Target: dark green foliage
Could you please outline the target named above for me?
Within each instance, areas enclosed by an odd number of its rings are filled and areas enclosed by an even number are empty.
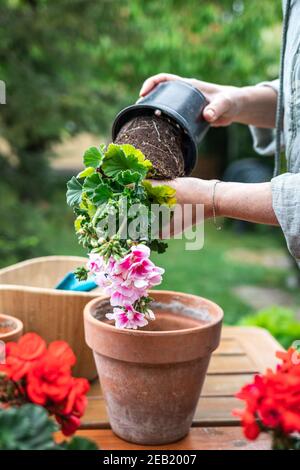
[[[0,410],[0,450],[53,450],[57,447],[53,440],[53,434],[57,429],[55,423],[49,419],[48,413],[41,407],[29,404],[16,408],[13,407],[5,410]]]
[[[2,137],[7,139],[20,162],[19,174],[29,179],[34,177],[43,168],[42,161],[51,143],[61,138],[64,134],[86,129],[90,131],[98,132],[103,130],[103,126],[107,127],[113,111],[112,106],[118,100],[118,95],[111,86],[106,84],[112,71],[103,70],[103,41],[113,33],[120,44],[129,36],[126,27],[118,14],[118,3],[107,0],[96,2],[89,0],[60,0],[56,1],[44,0],[2,0],[0,7],[0,77],[7,83],[7,104],[1,107],[0,127]]]
[[[59,429],[53,420],[49,418],[47,411],[43,408],[39,406],[31,404],[26,404],[20,407],[13,407],[6,409],[0,410],[0,450],[96,450],[97,446],[92,442],[83,438],[76,437],[69,441],[57,445],[53,438],[53,433]]]
[[[98,450],[98,449],[97,445],[93,442],[87,439],[81,437],[75,436],[74,438],[69,441],[63,442],[60,446],[61,450],[74,450],[83,451]]]
[[[35,206],[30,202],[19,202],[13,188],[6,184],[0,183],[1,216],[0,229],[0,264],[3,265],[3,261],[11,264],[21,259],[30,258],[38,254],[42,255],[47,253],[47,248],[45,243],[41,241],[42,233],[46,231],[47,227],[47,223],[39,207]]]

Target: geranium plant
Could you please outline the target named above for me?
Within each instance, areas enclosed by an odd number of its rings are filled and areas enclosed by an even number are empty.
[[[286,352],[278,352],[277,356],[283,361],[277,368],[275,372],[269,369],[264,375],[256,375],[253,382],[243,387],[237,394],[237,398],[245,401],[246,405],[245,410],[234,410],[234,414],[241,418],[245,436],[250,440],[255,440],[261,432],[267,433],[271,436],[272,442],[272,448],[277,450],[292,449],[296,449],[300,450],[300,354],[295,349],[291,348]]]
[[[164,270],[154,265],[150,258],[151,251],[163,252],[168,245],[159,239],[159,218],[153,209],[154,206],[162,206],[169,212],[176,201],[174,188],[164,185],[153,185],[145,179],[155,176],[155,172],[151,162],[136,148],[128,144],[121,145],[111,144],[106,148],[103,144],[99,148],[93,147],[86,151],[83,158],[85,169],[67,183],[67,201],[76,214],[75,227],[79,242],[89,251],[89,261],[87,266],[79,268],[76,273],[79,279],[85,279],[90,275],[94,277],[95,281],[110,297],[113,311],[107,314],[107,318],[114,321],[117,328],[134,328],[142,327],[155,318],[149,306],[151,300],[147,290],[161,283]],[[154,231],[155,221],[157,226]]]
[[[80,424],[80,419],[84,413],[87,403],[86,393],[89,389],[89,382],[83,378],[76,378],[72,376],[71,368],[76,363],[76,358],[72,350],[65,341],[54,341],[47,346],[44,340],[35,333],[27,333],[17,342],[10,342],[6,344],[6,363],[0,366],[0,409],[5,409],[14,406],[19,407],[29,403],[41,406],[50,414],[54,416],[64,435],[72,435],[77,429]]]

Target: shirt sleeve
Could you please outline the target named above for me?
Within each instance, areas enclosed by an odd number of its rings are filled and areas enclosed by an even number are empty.
[[[253,145],[254,149],[258,154],[263,155],[275,155],[275,129],[261,128],[253,126],[249,126],[250,131],[252,135],[253,141]],[[266,86],[270,87],[275,90],[278,95],[279,85],[279,80],[277,79],[270,82],[263,82],[258,84],[257,86]],[[284,148],[284,142],[283,131],[282,134],[281,139],[281,143],[282,151]]]
[[[272,179],[271,181],[272,195],[272,202],[274,211],[284,234],[290,252],[299,264],[300,262],[300,174],[285,173]]]

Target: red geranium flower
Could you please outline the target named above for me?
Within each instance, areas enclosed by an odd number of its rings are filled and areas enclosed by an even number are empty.
[[[234,414],[240,417],[243,425],[245,436],[249,439],[255,439],[261,431],[270,432],[279,443],[281,435],[289,438],[283,442],[291,442],[295,439],[294,434],[300,432],[300,355],[295,349],[291,348],[286,352],[280,352],[276,355],[282,360],[282,364],[278,365],[275,372],[269,369],[265,375],[256,375],[252,384],[246,385],[235,395],[246,402],[246,408],[243,410],[234,410]]]
[[[26,390],[29,398],[32,402],[40,405],[44,405],[50,402],[54,402],[55,403],[60,402],[65,399],[68,394],[72,384],[72,378],[69,372],[69,366],[64,365],[60,358],[56,357],[48,353],[32,366],[28,373]]]
[[[63,362],[65,366],[70,367],[72,367],[76,362],[76,358],[74,353],[68,344],[64,341],[54,341],[48,345],[48,352],[59,359]]]
[[[89,382],[85,379],[72,377],[71,368],[76,363],[76,358],[70,346],[65,341],[53,341],[47,349],[45,341],[34,333],[28,333],[16,343],[11,342],[6,345],[6,364],[0,367],[0,372],[4,373],[4,377],[0,378],[5,386],[2,390],[11,390],[9,397],[5,392],[5,404],[11,404],[31,402],[45,407],[56,419],[62,425],[62,432],[67,435],[73,434],[80,424],[80,419],[84,412],[87,404],[86,394],[89,389]]]
[[[74,414],[81,417],[84,413],[87,403],[86,393],[87,393],[90,387],[88,381],[83,378],[73,378],[73,382],[72,387],[66,399],[65,408],[64,406],[63,412],[65,415]]]
[[[57,422],[61,425],[61,429],[63,433],[65,436],[69,436],[75,433],[78,428],[80,424],[80,419],[73,415],[71,415],[67,417],[61,416],[56,416],[56,418]]]
[[[33,362],[40,358],[46,351],[46,343],[41,337],[34,333],[27,333],[19,339],[18,343],[12,342],[8,342],[6,345],[6,364],[1,366],[0,367],[0,372],[4,372],[8,377],[15,381],[18,381],[26,375],[30,368]]]

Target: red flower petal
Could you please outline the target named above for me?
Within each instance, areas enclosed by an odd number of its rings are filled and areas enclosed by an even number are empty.
[[[22,336],[18,342],[18,353],[17,353],[19,357],[26,361],[32,361],[41,357],[46,351],[46,344],[44,340],[38,335],[34,333],[28,333]]]
[[[60,359],[64,364],[69,366],[72,367],[76,362],[76,356],[75,356],[73,351],[68,344],[64,341],[54,341],[49,345],[48,350],[48,352],[54,356]]]

